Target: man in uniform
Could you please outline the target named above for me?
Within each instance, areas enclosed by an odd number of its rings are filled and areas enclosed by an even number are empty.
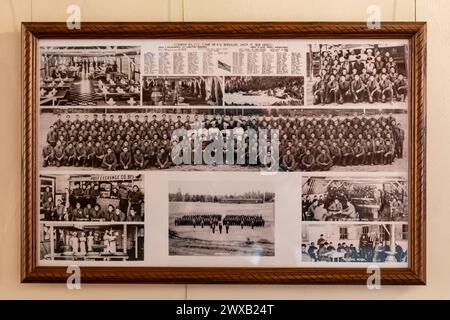
[[[353,157],[354,155],[353,150],[349,145],[347,141],[344,141],[343,148],[342,146],[341,152],[342,156],[341,157],[341,162],[343,166],[352,165],[353,161]]]
[[[351,83],[351,90],[353,98],[353,103],[362,102],[363,102],[365,86],[358,74],[355,74],[354,77],[353,81]]]
[[[295,171],[297,167],[297,162],[296,164],[295,158],[291,153],[291,149],[287,149],[282,159],[282,164],[279,166],[285,171]]]
[[[142,216],[142,205],[144,201],[144,194],[142,193],[137,185],[133,185],[133,186],[132,190],[128,193],[128,198],[130,205],[130,209],[134,210],[138,216]],[[140,220],[143,221],[143,220],[144,219]]]
[[[131,169],[132,159],[131,152],[129,151],[127,146],[124,146],[122,150],[124,150],[120,153],[119,160],[119,169],[127,170]]]
[[[43,148],[43,167],[52,166],[54,165],[54,151],[52,145],[48,144],[50,145],[45,145]]]
[[[108,147],[107,152],[104,156],[103,159],[102,164],[102,168],[113,171],[116,170],[117,164],[117,159],[113,152],[111,148]]]
[[[331,75],[329,81],[327,82],[326,89],[327,96],[326,98],[326,102],[329,103],[333,102],[337,103],[339,100],[339,84],[334,75]]]
[[[403,74],[399,74],[397,80],[395,80],[394,85],[394,93],[396,97],[397,101],[405,101],[408,89],[408,86]]]
[[[309,171],[313,170],[315,163],[315,159],[313,155],[312,156],[311,151],[310,149],[306,149],[306,153],[305,154],[302,158],[302,162],[301,163],[304,170]]]
[[[80,141],[75,149],[76,158],[75,161],[75,165],[78,167],[83,166],[85,165],[86,153],[86,151],[83,142]]]
[[[324,80],[322,80],[321,76],[317,76],[316,79],[315,83],[313,85],[313,95],[314,99],[313,104],[315,105],[320,103],[320,104],[324,105],[325,103],[325,97],[326,85]]]
[[[357,140],[356,143],[356,145],[354,147],[354,153],[353,164],[355,165],[359,165],[364,164],[364,158],[365,152],[364,148],[361,144],[361,141]]]
[[[333,162],[330,156],[325,148],[322,148],[320,152],[316,159],[316,166],[315,166],[318,171],[326,171],[330,169],[333,164]]]
[[[74,148],[72,143],[70,141],[67,146],[64,150],[64,166],[71,166],[75,164],[76,157],[76,153],[75,148]]]
[[[389,100],[392,104],[393,92],[393,87],[392,82],[388,79],[386,74],[382,74],[381,79],[381,80],[379,83],[381,94],[381,98],[383,103],[384,102],[387,100]]]

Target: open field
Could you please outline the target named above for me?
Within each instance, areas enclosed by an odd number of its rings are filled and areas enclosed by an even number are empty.
[[[169,255],[177,255],[222,256],[232,255],[239,256],[274,256],[274,203],[248,204],[232,204],[193,202],[169,202]],[[221,214],[223,218],[226,215],[261,215],[265,222],[265,226],[252,229],[249,227],[231,226],[227,235],[224,227],[221,234],[217,230],[214,234],[209,226],[200,227],[186,226],[175,226],[174,222],[175,218],[193,214]]]

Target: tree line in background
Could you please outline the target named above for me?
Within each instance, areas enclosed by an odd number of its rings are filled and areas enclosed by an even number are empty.
[[[185,194],[180,191],[176,193],[169,193],[169,202],[210,202],[214,203],[231,202],[263,202],[275,202],[275,193],[271,192],[250,191],[239,195],[217,195],[193,194],[186,192]]]

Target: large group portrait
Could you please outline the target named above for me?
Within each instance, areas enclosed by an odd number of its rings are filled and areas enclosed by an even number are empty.
[[[169,204],[168,214],[169,224],[169,256],[275,256],[275,194],[273,187],[267,183],[242,180],[240,184],[233,181],[226,181],[215,183],[208,181],[170,181],[168,198]]]
[[[347,106],[368,106],[373,104],[401,108],[406,108],[408,95],[408,74],[407,45],[401,43],[389,44],[378,43],[372,44],[310,44],[307,54],[307,105],[319,105],[324,107]]]
[[[40,132],[41,167],[62,170],[73,168],[82,170],[93,169],[112,171],[120,170],[243,171],[255,171],[262,170],[292,172],[297,171],[403,171],[407,169],[407,112],[402,109],[334,109],[330,110],[316,109],[257,109],[255,113],[245,109],[144,109],[129,109],[125,111],[118,109],[48,109],[41,109]],[[184,160],[177,162],[175,158]]]

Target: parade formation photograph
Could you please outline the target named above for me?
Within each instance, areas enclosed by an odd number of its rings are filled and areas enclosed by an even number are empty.
[[[384,104],[406,109],[408,93],[408,79],[407,44],[375,44],[371,45],[345,44],[311,44],[307,53],[308,57],[307,79],[308,105],[318,105],[330,107],[338,105],[348,105],[369,106],[373,104]]]
[[[351,178],[330,176],[322,177],[315,176],[309,177],[304,176],[302,186],[302,221],[408,221],[408,191],[405,178],[395,177],[377,177],[363,178],[355,177]]]
[[[373,224],[342,224],[322,223],[320,224],[307,224],[302,226],[302,261],[307,262],[328,263],[374,263],[407,264],[408,258],[408,224],[392,224],[387,223]]]
[[[140,174],[136,175],[127,173],[110,175],[88,174],[66,175],[68,174],[46,175],[40,175],[40,221],[75,221],[116,222],[143,222],[145,217],[144,188],[143,176]]]
[[[304,106],[304,76],[225,76],[225,90],[224,101],[226,106]]]
[[[132,46],[66,46],[62,47],[42,46],[40,50],[40,106],[135,106],[140,104],[141,92],[140,47]]]
[[[143,79],[143,105],[148,106],[222,106],[223,102],[223,77],[211,76],[179,77],[155,77],[145,76]]]
[[[169,181],[169,255],[174,256],[275,256],[275,194],[273,190],[273,186],[258,182],[243,180],[239,182],[223,182],[219,184],[213,184],[207,181]]]
[[[96,264],[100,264],[112,262],[141,261],[144,259],[144,224],[122,223],[71,223],[65,223],[63,224],[41,224],[40,235],[40,259],[46,262],[51,261],[75,261],[92,262]]]

